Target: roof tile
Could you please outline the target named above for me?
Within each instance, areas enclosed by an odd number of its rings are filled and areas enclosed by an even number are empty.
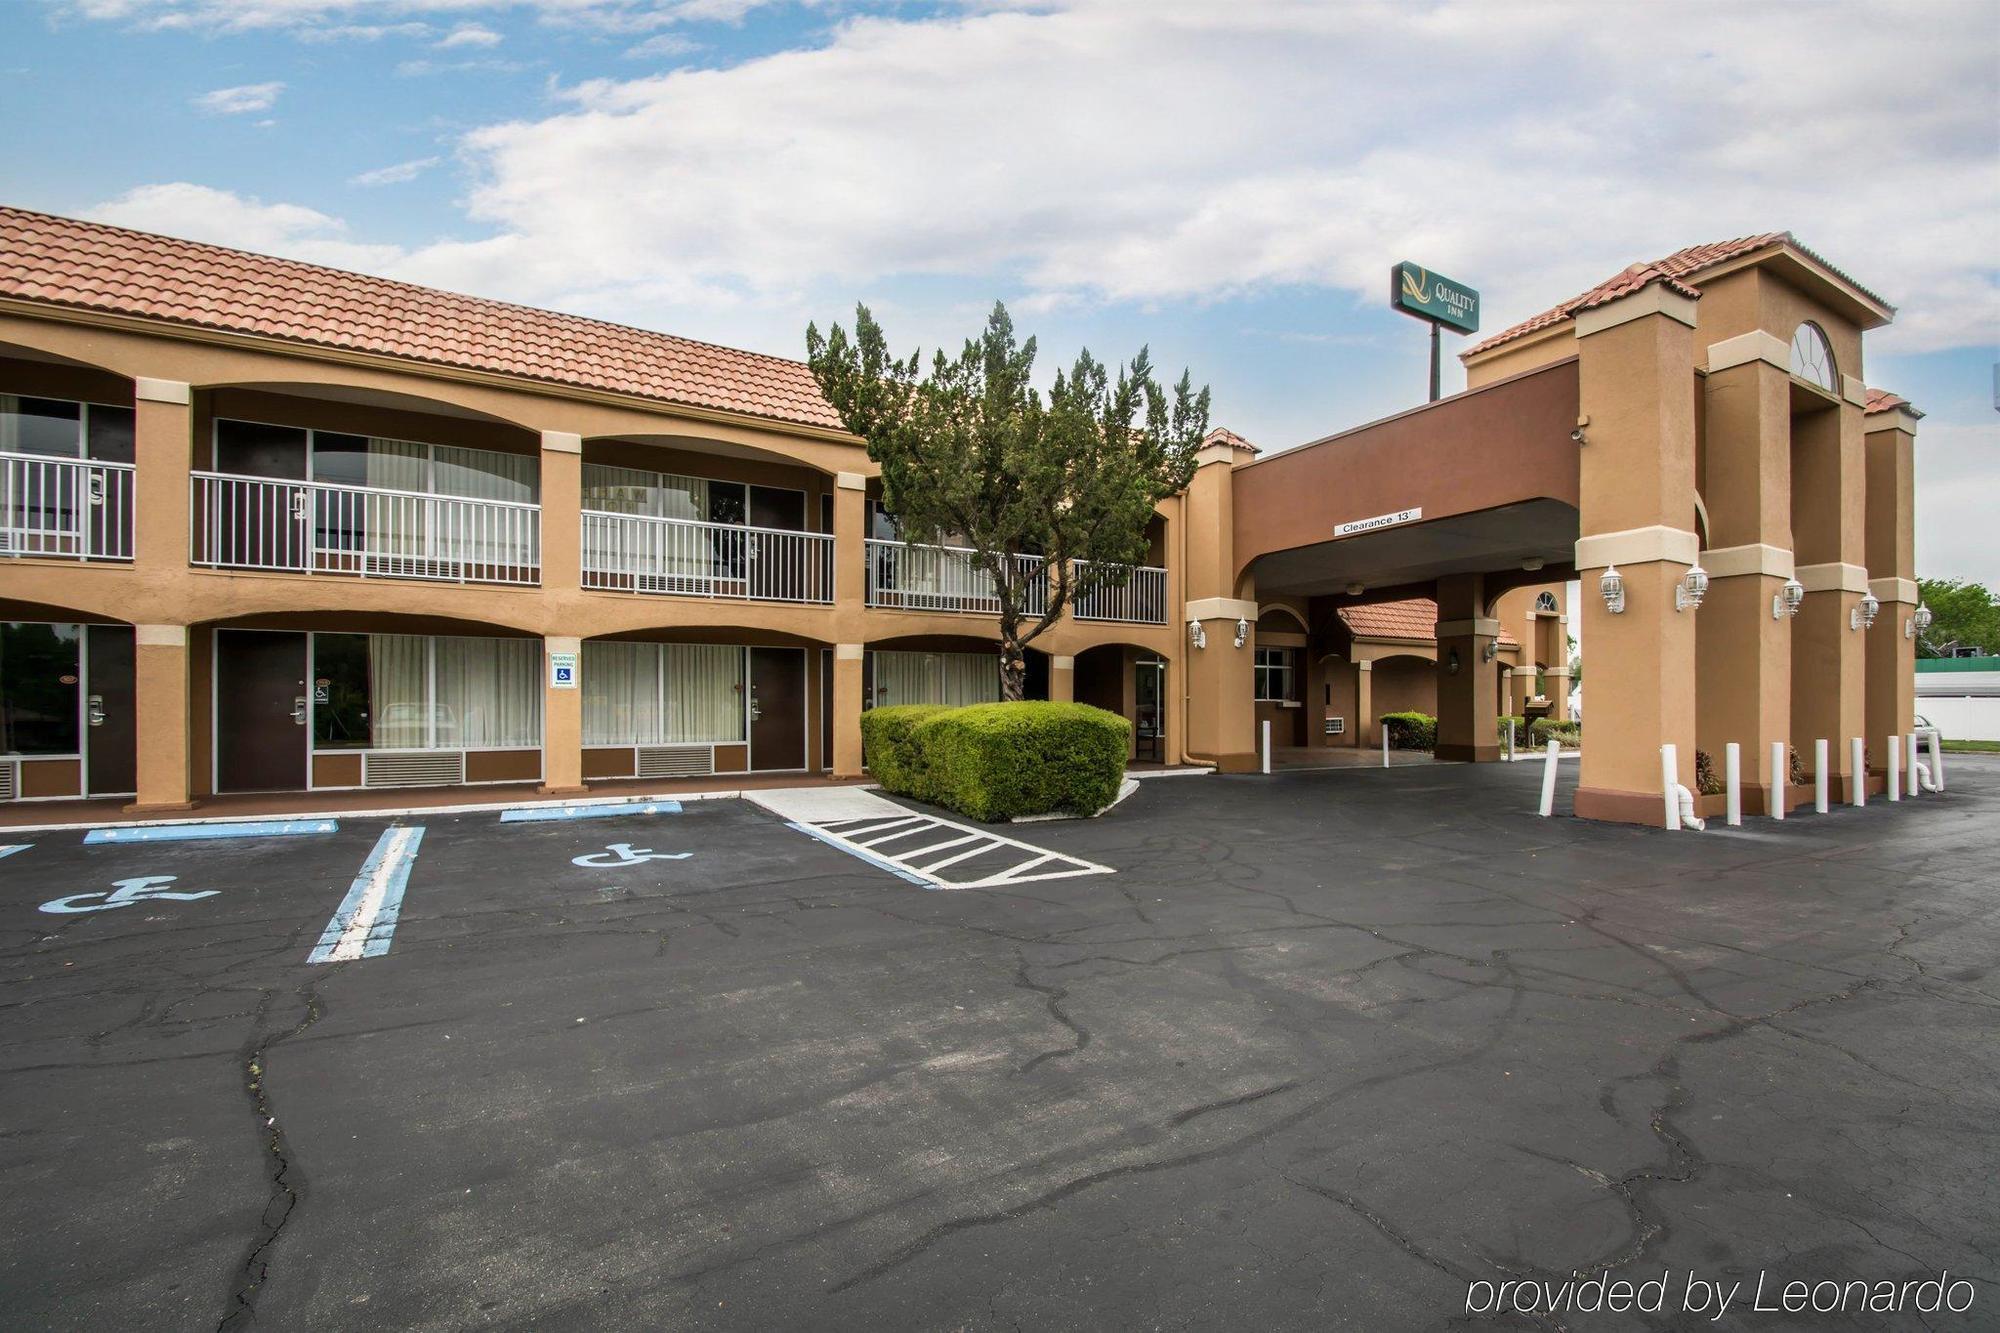
[[[1345,607],[1337,611],[1340,617],[1356,637],[1434,641],[1437,618],[1437,604],[1433,599],[1414,598],[1403,600]],[[1518,640],[1503,627],[1497,637],[1500,645],[1518,648]]]

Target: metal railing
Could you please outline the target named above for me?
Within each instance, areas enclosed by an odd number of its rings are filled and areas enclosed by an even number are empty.
[[[591,589],[709,598],[735,598],[822,604],[833,602],[833,539],[830,534],[592,511],[581,514],[582,586]]]
[[[198,565],[228,568],[464,582],[535,584],[539,582],[540,506],[532,504],[363,487],[197,472],[191,478],[191,561]]]
[[[1123,585],[1105,584],[1074,600],[1071,612],[1077,620],[1110,621],[1162,625],[1167,624],[1167,570],[1161,567],[1131,566],[1129,578]],[[1093,562],[1077,561],[1076,566],[1079,574]]]
[[[0,454],[0,555],[129,561],[133,554],[134,469],[133,465],[12,453]]]
[[[876,539],[866,540],[866,604],[871,607],[950,612],[997,614],[999,601],[991,576],[974,561],[974,553],[966,548],[908,544]],[[1043,562],[1039,557],[1015,556],[1016,568],[1032,580],[1022,609],[1025,614],[1040,615],[1047,605],[1047,580]]]

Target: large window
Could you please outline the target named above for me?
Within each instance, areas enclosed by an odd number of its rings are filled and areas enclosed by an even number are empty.
[[[1838,393],[1837,368],[1830,344],[1823,330],[1814,322],[1808,321],[1801,324],[1795,332],[1791,347],[1791,371],[1795,376],[1830,392]]]
[[[530,455],[223,419],[215,423],[214,466],[218,471],[256,476],[301,477],[322,483],[517,503],[535,503],[538,492],[537,459]]]
[[[0,623],[0,754],[29,756],[74,755],[80,753],[79,710],[81,628],[74,624]]]
[[[879,651],[872,653],[873,705],[936,704],[955,706],[998,701],[1001,696],[999,656],[995,653],[935,653],[900,651]]]
[[[746,740],[744,649],[728,645],[591,642],[582,647],[583,743],[588,746],[625,746],[738,743]]]
[[[0,394],[0,453],[16,453],[116,463],[131,463],[133,456],[134,416],[133,408]]]
[[[541,743],[542,719],[541,645],[538,640],[396,635],[314,633],[313,638],[313,727],[316,750],[502,749],[535,747]]]
[[[741,525],[747,521],[747,485],[738,483],[587,462],[582,468],[582,508],[586,510],[649,517]]]
[[[1293,702],[1297,700],[1293,650],[1282,648],[1257,648],[1255,657],[1254,670],[1255,700],[1259,702]]]

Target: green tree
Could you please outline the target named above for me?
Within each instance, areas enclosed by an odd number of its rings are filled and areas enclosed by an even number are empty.
[[[1918,579],[1920,598],[1933,614],[1933,624],[1919,639],[1920,656],[1937,657],[1950,645],[1978,645],[1989,654],[2000,655],[2000,601],[1982,584],[1954,579]]]
[[[956,360],[939,350],[923,374],[920,351],[900,360],[890,355],[885,333],[865,306],[857,306],[853,338],[837,324],[823,337],[815,324],[807,329],[808,363],[822,391],[848,430],[862,439],[881,469],[884,499],[906,541],[931,544],[948,538],[967,547],[997,596],[1004,698],[1023,698],[1027,645],[1059,619],[1067,605],[1101,586],[1122,585],[1147,554],[1146,528],[1159,501],[1186,488],[1209,421],[1210,391],[1195,392],[1185,371],[1170,395],[1156,380],[1145,348],[1115,375],[1084,350],[1044,397],[1030,384],[1037,343],[1018,343],[1005,306],[997,302],[980,337],[968,340]],[[1028,608],[1046,578],[1046,596],[1040,613]]]

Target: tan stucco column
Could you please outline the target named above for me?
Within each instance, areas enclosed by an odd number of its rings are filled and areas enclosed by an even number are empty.
[[[135,626],[136,795],[128,810],[139,812],[170,812],[191,809],[190,784],[189,634],[186,626],[141,624]]]
[[[1839,799],[1851,799],[1850,739],[1862,736],[1874,766],[1885,764],[1884,743],[1867,736],[1865,710],[1866,635],[1876,632],[1855,627],[1853,613],[1869,586],[1865,564],[1865,445],[1859,401],[1841,403],[1793,419],[1792,506],[1796,576],[1807,592],[1792,628],[1792,739],[1803,755],[1810,756],[1813,741],[1829,739]]]
[[[1773,603],[1794,573],[1791,515],[1791,386],[1789,345],[1760,329],[1712,345],[1706,349],[1708,372],[1702,388],[1706,448],[1704,497],[1708,522],[1708,548],[1700,557],[1711,583],[1697,625],[1698,694],[1697,743],[1720,768],[1728,742],[1743,747],[1745,811],[1761,814],[1770,782],[1770,746],[1774,742],[1792,743],[1792,616],[1773,616]]]
[[[569,432],[542,431],[540,463],[541,584],[546,592],[557,594],[573,593],[581,587],[581,436]]]
[[[1238,589],[1234,566],[1233,469],[1237,451],[1225,442],[1204,445],[1185,499],[1187,564],[1181,633],[1188,678],[1186,747],[1190,758],[1213,763],[1224,772],[1250,772],[1257,767],[1253,676],[1255,623],[1258,614],[1252,587]],[[1235,640],[1239,621],[1251,627],[1240,645]]]
[[[866,478],[860,473],[840,472],[836,477],[834,496],[834,593],[837,605],[858,612],[865,600],[866,551]]]
[[[831,767],[833,776],[840,778],[855,778],[863,775],[861,718],[863,709],[863,668],[864,644],[844,643],[835,645],[833,664],[832,717],[833,751]],[[849,562],[858,573],[861,568],[859,552]]]
[[[1582,589],[1582,637],[1597,687],[1591,692],[1574,809],[1580,817],[1655,824],[1662,818],[1660,745],[1677,745],[1680,783],[1694,782],[1695,613],[1676,611],[1674,589],[1696,556],[1694,477],[1695,446],[1694,299],[1656,279],[1631,294],[1578,314],[1579,403],[1588,438],[1580,447],[1580,533],[1575,562]],[[1621,614],[1610,611],[1600,590],[1601,575],[1614,563],[1623,577],[1625,600]]]
[[[166,573],[187,568],[190,539],[190,473],[192,469],[192,392],[188,383],[140,377],[135,380],[135,495],[134,568]]]
[[[1054,702],[1074,702],[1074,678],[1075,660],[1074,656],[1052,655],[1050,659],[1049,699]],[[1129,667],[1124,673],[1129,680],[1131,674]]]
[[[1438,619],[1435,626],[1437,661],[1437,732],[1435,753],[1438,760],[1488,762],[1498,760],[1500,750],[1496,737],[1496,720],[1499,715],[1498,676],[1487,654],[1496,643],[1501,624],[1486,614],[1483,574],[1445,576],[1437,581]]]
[[[1550,719],[1557,721],[1568,721],[1569,715],[1571,684],[1569,667],[1565,665],[1560,667],[1551,666],[1542,671],[1546,681],[1544,688],[1551,704]]]
[[[1378,744],[1372,700],[1372,661],[1355,662],[1356,682],[1355,730],[1359,747]]]
[[[1913,728],[1916,711],[1914,685],[1916,650],[1913,617],[1920,600],[1915,580],[1914,543],[1914,435],[1919,414],[1904,405],[1865,417],[1866,502],[1865,546],[1871,591],[1882,605],[1876,626],[1867,635],[1865,655],[1865,724],[1870,743],[1878,755],[1890,735],[1904,735]]]
[[[545,637],[544,682],[543,793],[551,795],[576,795],[585,790],[582,774],[581,640],[574,636],[549,636]],[[557,658],[576,658],[576,670],[568,687],[556,683]]]

